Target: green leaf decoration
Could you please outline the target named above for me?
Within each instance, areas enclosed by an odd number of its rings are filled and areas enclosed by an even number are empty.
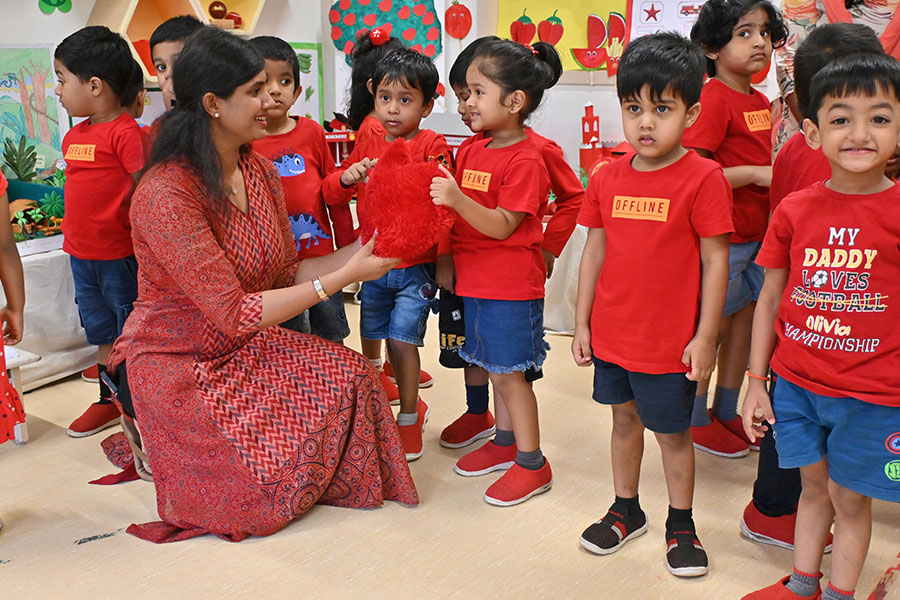
[[[21,182],[31,182],[37,175],[35,168],[37,158],[35,147],[27,145],[27,140],[24,135],[20,137],[18,145],[15,144],[11,138],[7,138],[4,143],[3,160],[13,171]]]
[[[52,14],[54,11],[58,10],[62,13],[68,13],[72,7],[72,0],[39,0],[39,9],[44,13],[48,15]]]
[[[311,55],[303,53],[300,53],[297,55],[299,63],[299,69],[301,73],[307,74],[311,73],[312,59]]]
[[[45,194],[39,202],[41,208],[48,217],[64,218],[64,198],[56,191],[52,191]]]

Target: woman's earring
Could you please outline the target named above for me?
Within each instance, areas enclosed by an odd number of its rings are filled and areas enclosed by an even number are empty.
[[[219,118],[219,114],[217,111],[215,114],[214,112],[214,117],[217,118]]]

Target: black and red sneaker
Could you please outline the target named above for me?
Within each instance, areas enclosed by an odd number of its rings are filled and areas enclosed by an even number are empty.
[[[648,524],[646,515],[642,510],[635,514],[629,516],[627,509],[619,503],[614,503],[603,518],[590,526],[582,533],[580,540],[581,546],[593,553],[604,555],[613,553],[620,549],[624,543],[646,532]]]
[[[695,532],[691,530],[682,529],[673,531],[666,531],[666,538],[667,545],[666,554],[667,569],[674,575],[680,577],[696,577],[705,575],[708,571],[708,557]]]

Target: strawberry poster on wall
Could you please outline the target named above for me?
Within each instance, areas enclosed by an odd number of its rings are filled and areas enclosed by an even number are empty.
[[[605,70],[613,75],[630,33],[628,21],[631,0],[499,0],[497,36],[524,43],[533,43],[542,41],[553,44],[560,53],[564,70],[585,70],[590,71]]]

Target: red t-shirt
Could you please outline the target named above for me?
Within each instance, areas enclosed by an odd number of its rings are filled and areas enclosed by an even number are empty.
[[[814,150],[807,144],[802,132],[797,131],[784,145],[774,159],[770,195],[771,211],[774,211],[783,198],[794,191],[798,191],[814,183],[825,181],[831,177],[831,168],[827,159],[821,150]]]
[[[73,127],[64,137],[62,151],[66,164],[65,203],[65,216],[62,226],[64,236],[63,251],[83,260],[113,260],[133,255],[129,214],[131,195],[136,184],[132,175],[141,170],[145,164],[143,135],[138,124],[130,115],[123,113],[111,122],[92,124],[86,120]]]
[[[372,137],[377,138],[383,138],[387,134],[386,130],[378,119],[371,115],[367,115],[361,123],[359,128],[354,135],[355,144],[361,143]]]
[[[498,240],[482,234],[463,219],[458,217],[451,231],[451,250],[456,271],[456,294],[473,298],[504,300],[529,300],[543,298],[546,272],[541,250],[543,235],[541,219],[546,210],[550,176],[532,141],[526,140],[504,148],[488,148],[489,140],[481,140],[458,150],[456,179],[463,193],[483,206],[525,213],[523,220],[506,240]]]
[[[711,157],[724,168],[745,165],[771,165],[771,109],[765,96],[754,88],[749,95],[733,89],[716,79],[711,79],[703,87],[701,94],[701,112],[696,122],[684,132],[682,144],[686,147],[702,149],[712,153]],[[734,232],[731,237],[731,244],[762,240],[765,234],[769,213],[769,189],[755,185],[748,185],[733,189],[733,214]]]
[[[832,397],[850,397],[876,404],[900,407],[900,241],[900,187],[896,184],[886,191],[868,195],[845,195],[829,189],[821,182],[787,196],[775,211],[765,240],[756,260],[763,267],[788,269],[789,273],[775,325],[777,340],[770,367],[780,376],[814,393]]]
[[[322,194],[329,206],[339,206],[348,204],[355,191],[357,199],[357,217],[360,224],[366,223],[369,207],[366,196],[366,184],[362,183],[345,189],[340,182],[340,176],[347,168],[365,158],[377,159],[386,151],[390,144],[383,136],[369,136],[356,143],[350,155],[341,163],[341,167],[327,176],[322,186]],[[443,136],[427,129],[423,129],[412,139],[407,142],[413,146],[413,156],[421,156],[422,161],[435,160],[443,164],[452,171],[452,152]],[[436,246],[425,253],[413,259],[405,260],[399,264],[397,268],[403,268],[436,260]]]
[[[274,163],[280,175],[289,219],[296,243],[299,257],[304,258],[327,255],[335,250],[331,220],[335,220],[335,231],[339,222],[349,224],[350,231],[344,233],[352,239],[352,216],[348,205],[338,206],[327,209],[321,193],[322,183],[326,176],[336,170],[334,159],[328,147],[322,127],[313,120],[302,117],[294,117],[297,125],[289,132],[277,135],[270,135],[253,143],[253,149]],[[335,219],[337,213],[343,213],[344,220]]]
[[[556,197],[554,203],[557,207],[544,229],[544,238],[542,247],[558,257],[564,248],[575,227],[578,213],[584,197],[584,188],[579,178],[566,161],[562,149],[554,141],[542,136],[529,127],[524,127],[525,132],[542,158],[550,179],[550,189]],[[485,139],[484,132],[479,132],[466,139],[459,147],[457,152],[472,143]]]
[[[636,171],[631,165],[633,152],[596,170],[590,181],[577,223],[590,228],[604,228],[607,237],[604,262],[597,282],[591,318],[592,350],[596,357],[631,371],[654,374],[688,372],[681,360],[684,348],[695,335],[700,313],[701,285],[700,238],[713,237],[733,231],[730,187],[718,163],[690,152],[673,164],[655,171]]]

